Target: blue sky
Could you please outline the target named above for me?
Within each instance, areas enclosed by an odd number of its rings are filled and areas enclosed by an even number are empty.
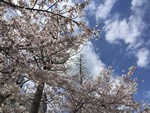
[[[115,73],[119,75],[123,73],[127,73],[130,66],[134,65],[137,67],[133,76],[133,77],[137,78],[138,83],[139,83],[138,87],[138,91],[135,97],[137,101],[145,100],[150,102],[150,74],[149,76],[150,70],[150,16],[150,1],[148,0],[91,0],[90,4],[89,5],[86,9],[86,20],[89,25],[93,27],[97,22],[99,25],[100,30],[101,28],[100,39],[98,40],[92,40],[84,51],[85,54],[89,53],[89,48],[87,47],[91,47],[92,52],[94,53],[94,57],[86,57],[94,63],[92,65],[88,64],[89,67],[103,66],[103,65],[107,66],[111,66],[115,69]],[[94,58],[95,60],[92,59]]]

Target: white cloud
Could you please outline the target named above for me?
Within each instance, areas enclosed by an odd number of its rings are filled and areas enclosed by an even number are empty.
[[[90,76],[91,74],[94,79],[95,79],[103,68],[104,66],[104,64],[100,59],[96,53],[95,54],[94,48],[91,42],[88,42],[84,45],[82,45],[84,46],[80,48],[82,48],[80,52],[73,56],[72,56],[70,61],[72,62],[68,62],[72,65],[71,71],[73,71],[73,73],[76,73],[77,69],[76,71],[76,65],[73,65],[75,64],[71,61],[75,61],[76,62],[80,55],[81,53],[83,56],[83,60],[85,61],[84,63],[84,67],[88,70],[86,71],[90,72]]]
[[[96,15],[96,20],[102,19],[106,19],[110,13],[113,7],[117,0],[104,0],[104,4],[100,4],[98,7],[97,9],[96,7],[97,12],[96,10],[96,14],[95,17]]]
[[[148,49],[144,48],[140,49],[137,53],[136,56],[138,60],[137,61],[137,65],[140,67],[144,67],[148,66],[148,65],[150,62],[149,63],[150,59],[149,60],[150,56],[150,53]]]
[[[134,7],[141,6],[147,1],[145,0],[132,0],[131,5]]]
[[[94,78],[99,74],[100,70],[102,70],[102,69],[104,65],[100,59],[99,58],[97,54],[95,53],[94,48],[91,42],[89,42],[82,48],[84,49],[80,52],[84,55],[85,59],[85,62],[86,60],[85,66]]]
[[[140,67],[144,67],[148,66],[149,62],[148,63],[149,58],[148,60],[149,52],[147,48],[139,50],[138,48],[143,48],[143,45],[147,46],[144,43],[144,39],[141,38],[142,34],[143,36],[143,32],[146,28],[146,25],[143,19],[145,12],[145,8],[147,7],[146,2],[147,4],[147,0],[132,0],[131,3],[131,15],[128,17],[121,19],[119,14],[115,14],[111,19],[107,19],[107,17],[104,21],[105,25],[104,27],[105,35],[106,40],[110,43],[115,44],[119,42],[120,41],[122,41],[129,46],[127,48],[128,53],[136,53],[137,61],[137,65]]]
[[[95,15],[95,14],[97,7],[96,3],[94,1],[90,1],[89,5],[87,6],[85,10],[89,12],[87,13],[92,16]]]
[[[146,27],[144,22],[143,19],[143,14],[144,16],[143,10],[139,7],[142,6],[145,2],[146,4],[146,0],[132,0],[131,5],[131,11],[132,11],[131,15],[127,18],[119,19],[119,14],[117,14],[110,19],[107,19],[103,22],[105,22],[104,30],[106,34],[105,36],[107,41],[111,43],[115,43],[119,41],[120,40],[124,41],[127,45],[128,43],[129,47],[137,46],[135,44],[139,39],[139,38],[143,31]],[[110,7],[110,12],[112,7]],[[101,13],[103,11],[102,9]],[[115,3],[114,1],[113,3]]]
[[[146,5],[149,4],[148,1],[149,0],[132,0],[131,5],[131,9],[133,13],[134,11],[134,15],[135,14],[142,17],[145,13],[145,9],[150,6]]]
[[[145,28],[146,27],[144,22],[143,19],[143,13],[144,15],[143,11],[138,7],[141,6],[145,3],[144,1],[146,0],[132,0],[131,5],[132,5],[131,8],[132,13],[131,14],[129,17],[130,18],[119,19],[119,14],[115,15],[112,19],[106,20],[105,21],[105,25],[104,30],[106,33],[106,40],[111,43],[115,43],[119,41],[117,40],[123,40],[127,45],[128,43],[131,48],[132,46],[130,45],[135,45],[136,42],[142,33]]]
[[[130,45],[134,45],[136,43],[143,31],[146,27],[146,26],[143,20],[144,11],[143,8],[141,8],[144,4],[145,2],[146,4],[146,0],[132,0],[131,5],[131,12],[132,12],[130,16],[128,17],[130,18],[119,19],[119,14],[118,14],[114,16],[110,19],[105,20],[105,25],[104,30],[106,34],[106,40],[111,43],[115,43],[119,41],[117,40],[123,40],[127,45],[128,43],[131,48],[132,46]]]
[[[105,25],[104,30],[106,33],[106,40],[111,43],[115,43],[119,40],[123,40],[126,44],[130,44],[133,45],[136,41],[137,39],[140,35],[143,29],[143,27],[140,27],[144,25],[143,21],[142,21],[141,17],[139,17],[136,15],[131,15],[129,19],[125,18],[123,20],[119,20],[117,14],[117,16],[109,20],[105,21]]]

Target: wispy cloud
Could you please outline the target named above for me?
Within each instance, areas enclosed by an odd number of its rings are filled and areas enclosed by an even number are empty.
[[[136,56],[138,60],[137,61],[137,65],[140,67],[144,67],[148,66],[149,62],[150,64],[150,58],[149,60],[150,56],[150,53],[148,49],[144,48],[141,49],[137,52]]]
[[[96,9],[97,9],[96,14],[96,20],[102,19],[106,19],[109,15],[113,7],[117,0],[104,0],[104,3],[99,5]]]
[[[91,16],[95,15],[96,10],[97,6],[98,5],[94,2],[96,1],[91,0],[89,4],[88,5],[85,10],[87,11],[87,15],[88,14]]]
[[[102,4],[100,1],[99,5],[97,1],[96,3],[94,0],[91,0],[90,3],[86,9],[87,10],[89,15],[95,15],[96,21],[98,21],[102,19],[106,19],[109,15],[113,7],[117,0],[104,0]]]
[[[132,13],[129,18],[119,19],[120,14],[116,14],[113,18],[106,20],[105,21],[105,25],[104,30],[106,33],[106,40],[111,43],[115,43],[120,40],[122,40],[127,44],[134,45],[142,33],[142,31],[143,31],[145,27],[145,23],[144,23],[142,14],[143,14],[141,10],[137,7],[140,5],[144,5],[142,3],[140,4],[141,3],[136,3],[135,0],[133,0],[132,3],[131,9]]]
[[[105,25],[104,30],[106,33],[106,35],[105,36],[107,41],[111,43],[115,43],[119,41],[119,40],[123,40],[126,44],[131,44],[133,45],[136,41],[137,39],[140,35],[142,31],[141,25],[142,27],[143,23],[141,20],[141,18],[137,18],[137,16],[133,15],[128,19],[119,20],[118,17],[119,16],[117,16],[110,20],[105,21]]]
[[[146,0],[132,0],[131,4],[133,4],[131,5],[137,7],[138,6],[142,6],[145,2],[146,4]]]
[[[147,26],[146,25],[143,18],[145,13],[145,9],[147,1],[148,0],[132,0],[131,3],[131,15],[128,17],[122,19],[120,18],[121,16],[120,14],[116,14],[112,16],[112,18],[104,20],[105,26],[104,25],[105,36],[106,40],[110,43],[115,44],[121,41],[128,45],[127,50],[131,53],[133,52],[137,58],[137,65],[140,67],[144,67],[148,66],[149,62],[148,63],[149,57],[149,50],[143,47],[144,43],[144,39],[141,38],[143,34],[143,33]],[[143,48],[145,49],[140,49],[139,51],[139,48]]]

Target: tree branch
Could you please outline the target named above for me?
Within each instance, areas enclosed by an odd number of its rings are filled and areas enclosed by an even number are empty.
[[[5,0],[1,0],[0,2],[1,2],[10,6],[14,8],[18,8],[23,9],[34,11],[41,12],[49,13],[54,15],[59,16],[63,18],[65,18],[72,21],[73,22],[78,25],[80,24],[76,21],[70,18],[57,13],[52,12],[52,11],[40,9],[32,8],[21,6],[12,4],[12,3],[4,1]]]

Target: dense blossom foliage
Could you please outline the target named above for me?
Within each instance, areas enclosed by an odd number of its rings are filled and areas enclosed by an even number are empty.
[[[89,37],[93,35],[93,31],[87,27],[85,24],[80,21],[75,21],[73,13],[80,13],[81,5],[77,5],[73,7],[66,6],[66,9],[59,9],[60,6],[55,6],[45,10],[44,7],[45,5],[41,3],[43,6],[39,5],[39,9],[43,10],[41,11],[32,10],[37,8],[32,8],[29,10],[25,9],[26,7],[28,8],[32,2],[28,6],[24,6],[24,8],[21,8],[23,3],[19,0],[19,6],[9,7],[11,6],[1,3],[2,7],[4,7],[1,17],[2,17],[0,21],[1,25],[1,34],[0,38],[1,42],[1,46],[0,47],[2,60],[0,65],[6,65],[2,67],[1,73],[13,72],[10,74],[16,76],[20,74],[26,74],[29,78],[34,79],[39,79],[41,75],[45,74],[44,78],[52,71],[64,71],[64,66],[63,64],[67,61],[70,56],[71,51],[77,49],[79,45],[85,41],[87,41]],[[80,33],[74,35],[73,33],[75,29],[75,25],[80,29]],[[7,16],[11,16],[8,19]],[[40,3],[35,3],[40,5]],[[66,14],[68,16],[63,16]]]
[[[66,63],[71,56],[77,51],[79,46],[87,41],[91,38],[98,36],[99,30],[89,28],[83,20],[84,10],[89,1],[78,2],[74,1],[71,5],[68,0],[5,0],[1,0],[0,3],[0,92],[0,112],[5,113],[33,113],[36,96],[43,95],[39,99],[40,105],[39,112],[46,113],[57,112],[67,112],[74,113],[78,112],[87,113],[108,113],[110,112],[115,113],[137,111],[141,111],[141,105],[136,103],[133,99],[132,95],[136,92],[137,86],[137,82],[126,75],[116,79],[112,75],[112,70],[104,68],[104,69],[94,81],[88,74],[83,78],[82,83],[79,79],[81,74],[81,69],[74,77],[67,74],[68,67]],[[25,86],[23,85],[30,80],[35,84],[36,92],[33,90],[32,92],[22,91]],[[133,74],[134,69],[131,69],[129,75]],[[144,112],[148,112],[149,108],[146,108]],[[39,107],[37,103],[36,107],[37,111]],[[116,80],[120,82],[116,84]]]

